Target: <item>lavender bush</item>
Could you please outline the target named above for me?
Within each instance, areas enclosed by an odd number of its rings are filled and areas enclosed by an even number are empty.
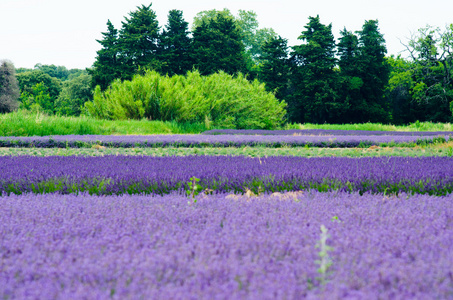
[[[217,135],[163,135],[129,136],[85,135],[46,136],[20,137],[0,137],[0,147],[31,147],[42,148],[57,147],[61,148],[72,147],[90,147],[94,145],[99,145],[111,147],[227,147],[256,146],[276,147],[289,146],[336,147],[358,147],[376,145],[388,146],[389,145],[407,145],[424,144],[436,142],[444,142],[451,137],[446,133],[439,135],[339,135],[334,136],[322,135]]]
[[[435,197],[423,195],[391,197],[338,193],[307,192],[269,195],[256,197],[229,195],[200,196],[195,204],[183,196],[173,194],[162,197],[137,196],[41,195],[2,196],[0,204],[0,299],[366,299],[449,299],[453,297],[453,197]],[[324,276],[320,278],[319,247],[325,237],[330,265]],[[325,227],[327,234],[322,237],[321,226]]]
[[[357,158],[335,157],[310,158],[292,157],[277,157],[257,158],[234,156],[151,157],[147,156],[61,157],[10,156],[0,158],[0,193],[4,194],[30,192],[41,193],[58,192],[66,194],[87,191],[92,194],[137,194],[141,193],[164,194],[175,190],[181,193],[190,189],[188,182],[192,181],[191,177],[200,178],[198,184],[205,190],[210,190],[215,193],[233,192],[244,193],[250,190],[254,193],[315,189],[321,191],[329,191],[334,190],[365,193],[366,192],[392,194],[403,192],[442,195],[453,192],[453,157],[379,157]]]

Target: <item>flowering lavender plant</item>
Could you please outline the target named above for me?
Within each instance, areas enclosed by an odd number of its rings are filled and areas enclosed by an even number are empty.
[[[74,135],[56,136],[11,137],[0,137],[0,147],[26,147],[49,148],[87,147],[100,146],[129,148],[134,147],[230,147],[253,146],[279,147],[286,146],[341,147],[361,147],[375,145],[410,145],[432,143],[436,141],[446,141],[450,136],[446,133],[435,135],[417,135],[413,134],[407,135],[368,135],[364,134],[346,135],[333,135],[335,136],[317,134],[301,135],[188,135],[159,135],[135,136]]]
[[[23,194],[2,197],[0,203],[0,299],[307,299],[449,299],[453,294],[453,241],[453,197],[412,196],[404,194],[390,198],[378,195],[336,192],[329,193],[305,192],[255,196],[221,195],[199,196],[197,205],[188,205],[186,196],[173,194],[162,197],[136,196],[42,195]],[[324,251],[330,259],[321,264],[316,263],[320,256],[316,244],[320,245],[319,227],[327,223],[329,240],[322,242],[333,249]],[[331,221],[332,215],[340,217],[341,223]],[[323,273],[328,274],[323,281],[316,279]],[[320,237],[324,241],[327,231]]]
[[[19,157],[0,157],[0,192],[3,194],[32,192],[37,193],[77,193],[86,191],[92,194],[137,194],[141,193],[164,194],[173,191],[184,192],[191,177],[200,178],[199,184],[203,190],[209,189],[217,193],[233,192],[238,193],[245,193],[249,190],[254,193],[315,189],[319,191],[327,191],[334,190],[364,193],[368,192],[377,193],[396,194],[401,192],[443,195],[453,192],[453,159],[449,157],[379,157],[357,158],[325,157],[321,158],[277,157],[258,158],[226,156],[149,157],[145,156],[63,157],[41,157],[21,156]]]

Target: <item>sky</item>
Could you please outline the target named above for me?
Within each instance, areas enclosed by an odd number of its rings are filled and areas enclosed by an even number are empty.
[[[344,28],[350,31],[359,31],[366,20],[378,20],[380,31],[384,36],[389,54],[408,56],[403,52],[408,40],[418,29],[429,25],[442,28],[453,22],[453,1],[439,0],[422,1],[418,0],[310,0],[157,0],[151,1],[119,0],[0,0],[0,60],[5,59],[12,61],[16,68],[33,68],[37,63],[64,66],[69,69],[76,68],[83,69],[92,66],[96,57],[96,53],[102,46],[95,40],[103,38],[101,33],[106,31],[109,18],[117,29],[121,29],[121,23],[128,14],[138,6],[152,4],[152,8],[156,13],[161,28],[167,23],[168,12],[173,9],[181,10],[185,20],[191,24],[195,15],[201,11],[214,9],[221,10],[227,7],[235,16],[240,9],[255,12],[261,28],[272,28],[281,36],[287,39],[290,46],[301,44],[298,38],[308,21],[308,17],[319,15],[322,24],[332,24],[332,31],[336,38],[340,37],[339,32]]]

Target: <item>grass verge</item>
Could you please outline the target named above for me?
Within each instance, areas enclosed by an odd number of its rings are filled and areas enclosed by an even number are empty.
[[[76,117],[54,116],[50,116],[40,113],[33,113],[21,110],[16,112],[0,115],[0,136],[34,136],[57,135],[135,135],[162,134],[196,134],[213,128],[211,128],[204,123],[183,123],[142,120],[113,121],[109,120],[101,120],[85,116]],[[377,123],[351,124],[312,124],[308,123],[304,124],[288,124],[278,129],[318,129],[351,130],[392,131],[453,131],[453,125],[449,123],[416,122],[409,125],[403,126],[389,125]]]
[[[54,116],[49,116],[39,113],[30,113],[26,111],[19,111],[11,113],[0,115],[0,136],[36,136],[59,135],[127,135],[172,134],[199,133],[207,130],[206,126],[202,123],[187,123],[183,124],[174,122],[153,121],[145,120],[133,120],[119,121],[101,120],[85,116],[76,117]]]

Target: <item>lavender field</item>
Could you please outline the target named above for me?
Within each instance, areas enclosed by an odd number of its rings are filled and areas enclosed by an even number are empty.
[[[449,131],[381,131],[359,130],[343,130],[321,129],[300,129],[278,130],[248,130],[226,129],[221,130],[210,130],[203,132],[203,134],[212,135],[282,135],[305,136],[453,136],[453,132]]]
[[[314,130],[302,131],[289,130],[279,134],[267,134],[257,130],[258,134],[254,134],[246,130],[243,134],[237,134],[237,131],[223,131],[227,134],[212,134],[216,131],[207,134],[191,135],[147,135],[139,136],[135,135],[125,136],[101,135],[74,135],[18,137],[0,137],[0,147],[25,147],[46,148],[89,147],[96,145],[111,147],[235,147],[255,146],[272,147],[282,147],[286,146],[295,147],[305,146],[312,147],[368,147],[374,145],[388,146],[397,145],[408,145],[427,144],[437,142],[443,142],[453,139],[453,132],[411,132],[407,133],[359,131],[352,132],[328,130]]]
[[[279,157],[256,158],[232,156],[195,156],[173,157],[122,156],[86,157],[61,157],[7,156],[0,158],[0,191],[1,195],[28,193],[49,193],[58,192],[64,194],[84,192],[101,195],[120,194],[165,194],[175,190],[181,193],[189,189],[189,183],[193,177],[199,179],[200,188],[211,193],[222,193],[231,192],[243,194],[249,190],[257,194],[267,192],[308,190],[329,191],[335,190],[348,192],[397,194],[402,192],[441,195],[445,195],[453,192],[453,157],[379,157],[357,158],[325,157],[321,158]]]
[[[303,131],[297,130],[288,134],[263,132],[208,132],[203,135],[133,136],[63,136],[0,138],[0,147],[8,147],[9,155],[0,156],[0,299],[453,299],[453,156],[450,133],[428,133],[380,134],[376,132]],[[313,154],[331,153],[329,147],[359,147],[357,151],[382,151],[379,146],[393,146],[386,149],[423,154],[429,146],[431,156],[328,157],[265,156],[280,148],[310,150]],[[68,156],[47,156],[27,155],[44,149],[51,154],[59,149],[109,150],[105,156],[86,156],[82,153]],[[221,155],[213,155],[200,149],[232,149]],[[182,147],[190,147],[192,155],[175,155]],[[124,147],[135,155],[120,155]],[[435,156],[440,150],[444,150],[443,156]],[[154,152],[168,155],[152,156]]]
[[[453,295],[453,198],[422,195],[393,197],[365,194],[303,192],[252,197],[233,195],[198,196],[195,203],[183,196],[173,194],[162,197],[139,196],[39,195],[26,194],[2,197],[0,203],[0,298],[5,299],[302,299],[451,299]]]

